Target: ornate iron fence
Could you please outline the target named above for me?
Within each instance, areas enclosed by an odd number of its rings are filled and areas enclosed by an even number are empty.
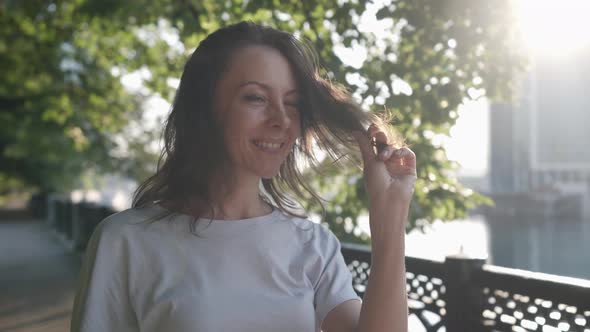
[[[516,331],[557,331],[590,332],[590,280],[572,278],[501,267],[485,264],[485,260],[458,256],[447,257],[444,262],[430,260],[406,256],[406,286],[410,315],[414,315],[422,324],[425,331],[497,331],[501,332]],[[363,295],[368,279],[371,258],[370,247],[342,243],[342,253],[353,276],[353,285],[359,296]]]

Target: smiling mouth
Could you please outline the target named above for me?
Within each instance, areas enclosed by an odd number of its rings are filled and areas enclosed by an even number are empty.
[[[284,146],[285,142],[278,143],[274,143],[259,141],[253,141],[253,144],[263,151],[272,152],[277,152],[281,150]]]

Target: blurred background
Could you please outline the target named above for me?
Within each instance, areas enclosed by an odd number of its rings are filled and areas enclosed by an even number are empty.
[[[60,216],[46,204],[57,197],[76,203],[90,203],[117,211],[128,208],[137,184],[155,171],[161,143],[160,133],[185,61],[204,36],[227,24],[249,19],[282,29],[310,42],[318,51],[325,75],[344,85],[367,111],[391,113],[393,125],[418,156],[419,177],[407,227],[406,253],[436,261],[457,253],[484,259],[493,265],[590,280],[590,130],[590,96],[585,91],[590,83],[590,22],[585,16],[590,10],[587,0],[511,0],[487,1],[453,0],[339,0],[335,1],[207,0],[109,0],[0,1],[0,331],[66,331],[82,252],[46,220]],[[358,170],[335,167],[322,176],[311,176],[313,186],[329,201],[323,218],[318,207],[301,201],[315,222],[325,222],[343,242],[366,244],[370,241],[365,195]]]

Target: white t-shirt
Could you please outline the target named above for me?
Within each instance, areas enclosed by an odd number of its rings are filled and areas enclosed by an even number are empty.
[[[340,303],[353,299],[361,300],[353,290],[351,275],[341,254],[339,241],[331,231],[322,225],[287,215],[276,209],[268,215],[247,219],[226,221],[202,219],[196,228],[199,237],[190,232],[190,215],[176,215],[153,222],[142,222],[167,210],[157,205],[141,209],[130,209],[111,216],[100,223],[89,241],[73,310],[72,332],[141,331],[149,332],[300,331],[320,331],[320,324],[327,314]]]

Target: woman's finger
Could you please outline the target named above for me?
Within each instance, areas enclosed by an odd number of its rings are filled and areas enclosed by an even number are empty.
[[[394,152],[393,154],[394,158],[399,159],[402,163],[403,166],[410,167],[415,167],[416,165],[416,157],[414,152],[410,149],[406,147],[402,147]]]
[[[379,155],[382,151],[388,144],[388,138],[386,133],[382,129],[378,128],[375,124],[371,124],[367,130],[367,132],[371,140],[371,144],[373,145],[373,152],[378,155]]]
[[[383,130],[379,128],[374,124],[372,124],[368,129],[368,134],[370,138],[375,138],[377,142],[388,144],[388,139],[387,134]]]
[[[398,150],[393,146],[389,145],[386,145],[379,153],[379,158],[384,161],[389,159],[394,153],[394,152]]]

